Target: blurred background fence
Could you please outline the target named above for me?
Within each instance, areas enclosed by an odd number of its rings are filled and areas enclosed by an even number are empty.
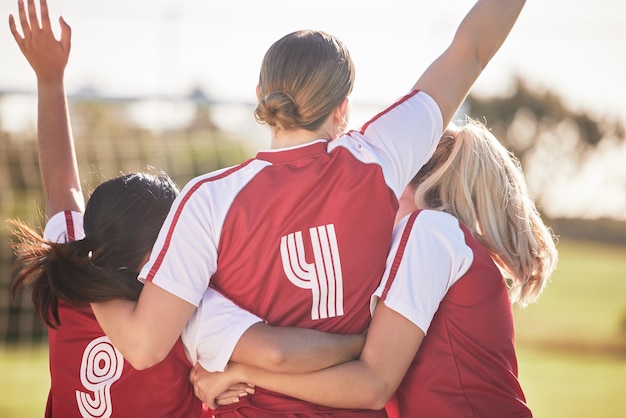
[[[196,89],[181,101],[165,103],[170,112],[175,113],[180,106],[187,108],[187,118],[175,128],[149,129],[131,115],[147,101],[139,99],[110,99],[91,94],[70,96],[70,110],[83,189],[87,198],[92,189],[106,179],[124,172],[137,171],[150,167],[167,172],[181,187],[194,176],[238,163],[254,155],[259,143],[258,125],[245,125],[254,122],[251,104],[215,104],[203,90]],[[563,170],[573,167],[580,171],[603,144],[613,144],[617,150],[623,149],[625,131],[622,122],[572,110],[566,106],[560,97],[548,92],[535,92],[520,78],[510,96],[493,98],[468,97],[463,111],[486,122],[500,140],[520,158],[530,187],[542,209],[554,205],[554,180],[562,177]],[[35,121],[20,131],[4,129],[0,114],[0,221],[0,281],[0,345],[7,343],[31,344],[46,341],[46,332],[32,306],[28,292],[22,292],[12,304],[10,293],[12,253],[6,219],[18,218],[32,225],[44,227],[44,204],[38,163]],[[624,220],[608,218],[600,219],[558,218],[553,216],[548,222],[559,236],[626,245],[626,224]],[[368,107],[360,121],[359,106],[354,106],[352,119],[358,124],[380,111],[380,107]],[[229,118],[235,121],[227,131],[215,122]],[[34,108],[37,97],[27,94]],[[0,91],[0,104],[5,97]],[[621,194],[626,206],[626,193]],[[242,122],[237,123],[237,112]],[[552,214],[543,212],[546,218]]]
[[[155,133],[132,124],[123,114],[125,107],[119,104],[93,101],[73,101],[71,108],[76,149],[84,192],[87,198],[93,189],[104,180],[124,172],[144,170],[150,167],[167,172],[181,187],[193,177],[209,171],[241,162],[253,155],[246,143],[216,128],[211,122],[207,107],[199,107],[192,122],[183,128]],[[0,322],[0,345],[8,343],[32,344],[46,341],[46,331],[32,305],[28,291],[21,292],[15,302],[11,303],[10,286],[12,279],[11,266],[13,259],[6,219],[18,218],[32,225],[43,228],[45,203],[43,195],[38,163],[36,132],[34,127],[24,132],[11,133],[0,130],[0,218],[3,224],[0,228]]]

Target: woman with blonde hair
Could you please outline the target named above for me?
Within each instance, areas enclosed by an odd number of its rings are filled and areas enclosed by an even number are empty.
[[[557,253],[551,232],[543,222],[528,192],[518,160],[506,150],[483,124],[469,119],[464,126],[447,129],[430,161],[420,170],[405,191],[383,280],[371,298],[373,317],[360,359],[310,374],[272,374],[232,362],[225,372],[209,374],[196,367],[192,375],[197,394],[213,407],[217,395],[222,403],[229,403],[233,399],[219,396],[220,390],[235,382],[247,382],[309,401],[342,408],[380,408],[385,405],[390,417],[532,417],[517,377],[517,362],[514,348],[512,302],[524,305],[537,299],[556,265]]]
[[[552,234],[543,222],[527,188],[519,160],[503,146],[485,125],[475,120],[468,118],[462,127],[450,126],[444,134],[432,158],[420,171],[411,182],[408,190],[413,190],[415,204],[418,208],[438,210],[452,214],[476,236],[501,269],[508,284],[512,302],[517,302],[524,306],[533,301],[540,295],[549,276],[555,267],[557,256]]]

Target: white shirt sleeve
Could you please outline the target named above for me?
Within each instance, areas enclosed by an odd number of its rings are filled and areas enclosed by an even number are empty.
[[[58,243],[74,241],[82,239],[85,236],[83,226],[83,216],[80,212],[67,211],[59,212],[49,218],[44,230],[44,238],[49,241]]]
[[[241,308],[212,288],[208,288],[201,301],[182,334],[182,339],[187,356],[192,364],[199,362],[205,370],[212,372],[224,370],[232,354],[237,343],[245,331],[254,324],[262,321],[261,319]]]
[[[329,143],[329,150],[337,146],[344,146],[359,160],[366,163],[375,163],[381,166],[386,183],[395,193],[399,197],[406,186],[433,154],[443,132],[443,119],[438,105],[430,96],[423,92],[412,92],[402,98],[366,123],[360,131],[350,131],[345,135]]]
[[[386,306],[402,315],[426,333],[438,308],[441,301],[452,285],[468,271],[473,261],[473,251],[465,244],[465,236],[456,218],[444,212],[428,210],[422,210],[417,216],[410,230],[406,229],[410,214],[399,222],[394,230],[392,246],[387,262],[387,267],[380,285],[372,297],[371,308],[373,313],[378,299],[382,298]],[[405,231],[409,234],[404,247],[402,237]]]
[[[244,166],[237,166],[237,175],[227,175],[233,168],[226,168],[194,178],[185,186],[175,201],[160,231],[148,261],[138,276],[141,281],[150,280],[156,285],[195,306],[199,304],[212,276],[217,269],[218,247],[224,220],[229,213],[230,206],[239,193],[252,178],[270,163],[256,160]]]
[[[174,203],[160,231],[148,261],[144,266],[139,275],[139,280],[144,281],[148,278],[158,286],[193,305],[197,306],[209,284],[210,278],[215,271],[217,264],[217,240],[219,236],[215,234],[213,228],[214,222],[212,218],[212,205],[208,203],[210,198],[202,186],[202,181],[199,177],[187,184]]]

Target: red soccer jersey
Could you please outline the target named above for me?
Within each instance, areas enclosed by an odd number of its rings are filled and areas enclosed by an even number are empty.
[[[161,363],[143,371],[133,369],[105,335],[89,306],[73,307],[59,300],[59,315],[61,323],[57,328],[48,330],[51,385],[46,410],[46,417],[71,418],[140,417],[186,418],[202,416],[202,404],[195,396],[188,379],[191,366],[185,355],[180,338],[168,356]],[[51,240],[60,241],[83,238],[82,215],[74,212],[63,212],[52,217],[46,226],[45,237]]]
[[[384,279],[376,293],[387,306],[403,315],[427,333],[417,354],[388,409],[389,416],[394,418],[405,417],[532,417],[517,377],[517,362],[514,347],[514,334],[512,308],[506,285],[499,270],[486,250],[470,232],[449,214],[435,211],[418,211],[400,221],[394,233],[394,242]]]
[[[259,152],[255,158],[241,165],[199,177],[186,186],[174,205],[141,276],[196,305],[209,284],[247,310],[274,325],[307,327],[329,332],[350,333],[362,332],[370,320],[368,299],[377,286],[383,273],[399,196],[407,183],[432,154],[441,134],[441,115],[434,101],[423,93],[413,92],[371,120],[360,132],[352,132],[332,142],[322,140],[291,148]],[[232,407],[221,407],[217,413],[237,409],[244,417],[248,408],[256,408],[249,416],[295,413],[308,414],[351,412],[318,406],[257,388],[256,393]],[[358,416],[380,416],[380,412],[360,411]]]

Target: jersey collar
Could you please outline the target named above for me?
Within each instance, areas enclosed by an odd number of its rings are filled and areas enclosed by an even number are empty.
[[[257,159],[267,161],[273,164],[286,163],[304,158],[327,153],[328,140],[320,139],[315,141],[291,147],[269,150],[263,150],[258,152],[256,157]]]

